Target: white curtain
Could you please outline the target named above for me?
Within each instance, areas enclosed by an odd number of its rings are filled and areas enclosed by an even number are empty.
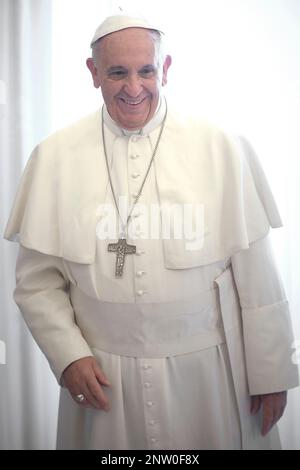
[[[89,42],[96,27],[106,15],[116,11],[119,6],[137,9],[160,21],[168,33],[167,47],[174,58],[166,91],[170,100],[185,108],[205,116],[224,127],[246,135],[257,149],[283,216],[285,228],[274,231],[273,240],[279,265],[290,302],[296,338],[300,341],[300,296],[298,282],[300,275],[300,252],[298,238],[300,219],[298,207],[300,171],[299,157],[300,149],[300,0],[187,0],[183,3],[172,0],[135,1],[85,0],[0,0],[1,67],[0,73],[1,231],[7,218],[19,177],[32,147],[48,133],[99,107],[100,101],[99,91],[94,90],[84,62],[89,52]],[[17,247],[0,240],[1,258],[0,374],[0,448],[54,448],[58,389],[44,359],[28,333],[11,298],[14,285],[14,266]],[[280,426],[284,449],[300,449],[300,389],[289,392],[289,404]],[[6,365],[1,365],[1,341],[6,343]]]
[[[0,195],[0,228],[2,234],[12,204],[18,182],[28,156],[34,145],[50,132],[51,112],[51,0],[0,0],[0,79],[1,83],[0,120]],[[12,299],[12,294],[14,287],[14,268],[17,250],[17,245],[4,241],[1,236],[0,291],[1,301],[0,324],[0,340],[6,347],[6,361],[0,360],[0,449],[38,449],[53,448],[55,441],[58,390],[47,363],[31,337]]]

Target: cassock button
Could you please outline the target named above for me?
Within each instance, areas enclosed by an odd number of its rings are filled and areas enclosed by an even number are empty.
[[[136,277],[140,278],[141,277],[145,274],[145,271],[137,271],[136,273]]]
[[[151,438],[151,443],[153,443],[153,444],[157,442],[157,439],[153,438]]]
[[[149,425],[153,426],[155,423],[155,421],[154,420],[150,420],[149,423]]]
[[[148,401],[147,404],[148,407],[152,407],[153,406],[153,402],[152,401]]]
[[[144,386],[146,387],[144,388],[151,388],[151,384],[149,382],[145,382]]]
[[[137,291],[138,296],[142,296],[144,293],[144,291],[142,290],[138,290],[140,291]]]
[[[133,179],[135,179],[139,178],[140,174],[136,172],[137,173],[132,173],[132,175],[131,175]]]
[[[137,256],[140,256],[145,253],[143,250],[137,250],[136,253]]]

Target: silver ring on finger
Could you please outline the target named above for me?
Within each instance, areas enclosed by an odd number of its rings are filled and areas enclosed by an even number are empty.
[[[85,400],[85,396],[82,394],[79,394],[75,395],[76,402],[77,400],[80,404],[81,403]]]

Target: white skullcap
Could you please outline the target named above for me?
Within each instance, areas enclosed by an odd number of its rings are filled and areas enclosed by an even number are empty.
[[[97,29],[95,33],[91,43],[92,48],[93,44],[101,38],[111,33],[125,29],[135,27],[155,30],[160,33],[164,34],[156,25],[141,17],[137,17],[124,15],[120,15],[112,16],[107,17],[104,21]]]

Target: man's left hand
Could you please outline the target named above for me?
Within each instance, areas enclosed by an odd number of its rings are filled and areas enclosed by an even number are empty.
[[[287,402],[287,390],[282,392],[274,393],[263,395],[251,396],[251,414],[256,416],[262,405],[263,419],[261,434],[265,436],[282,416],[284,412]]]

